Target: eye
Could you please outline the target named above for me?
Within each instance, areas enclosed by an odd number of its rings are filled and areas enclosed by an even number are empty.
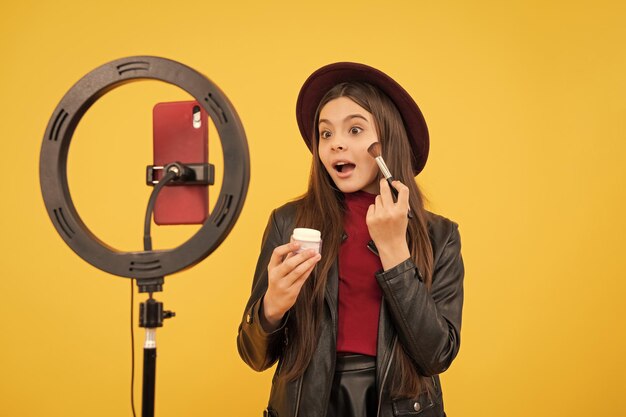
[[[356,135],[363,131],[363,129],[357,126],[354,126],[350,128],[350,134],[355,135]]]
[[[327,130],[323,130],[325,131],[320,132],[320,137],[323,139],[327,139],[331,136],[331,132]]]

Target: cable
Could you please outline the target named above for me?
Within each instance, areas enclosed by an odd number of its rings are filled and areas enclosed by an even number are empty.
[[[144,251],[148,251],[152,250],[151,230],[152,215],[158,194],[165,185],[180,175],[180,174],[173,171],[168,171],[158,183],[154,187],[150,196],[146,212],[144,226],[144,238],[143,236]],[[133,417],[136,417],[134,401],[135,364],[134,337],[134,326],[133,314],[134,298],[134,288],[133,284],[135,280],[131,278],[130,322],[131,332],[131,406]]]
[[[157,196],[161,189],[168,183],[175,178],[180,175],[172,171],[168,171],[164,177],[156,184],[151,194],[146,212],[144,226],[144,251],[152,250],[152,243],[150,233],[151,222],[152,218],[152,214],[156,200]]]
[[[134,321],[133,317],[134,295],[134,279],[131,278],[131,293],[130,304],[131,302],[130,311],[130,320],[131,342],[131,406],[133,417],[137,417],[136,416],[134,401],[134,392],[135,362],[134,339],[134,326],[133,328]]]

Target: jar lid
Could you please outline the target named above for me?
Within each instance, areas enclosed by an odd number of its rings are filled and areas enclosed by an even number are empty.
[[[321,232],[315,229],[303,228],[295,228],[293,232],[293,239],[302,241],[319,242],[321,239]]]

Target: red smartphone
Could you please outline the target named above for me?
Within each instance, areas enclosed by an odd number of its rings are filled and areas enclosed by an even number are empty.
[[[153,109],[153,154],[155,167],[164,167],[171,162],[180,162],[184,164],[195,164],[208,163],[208,116],[205,110],[195,101],[157,103]],[[203,224],[208,214],[208,185],[167,185],[160,192],[155,203],[154,214],[154,220],[157,225]]]

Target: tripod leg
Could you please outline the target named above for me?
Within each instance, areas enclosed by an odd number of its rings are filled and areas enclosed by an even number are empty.
[[[142,402],[142,417],[154,417],[155,390],[156,362],[156,348],[155,337],[156,329],[152,328],[146,328],[146,339],[144,347],[143,387]]]

